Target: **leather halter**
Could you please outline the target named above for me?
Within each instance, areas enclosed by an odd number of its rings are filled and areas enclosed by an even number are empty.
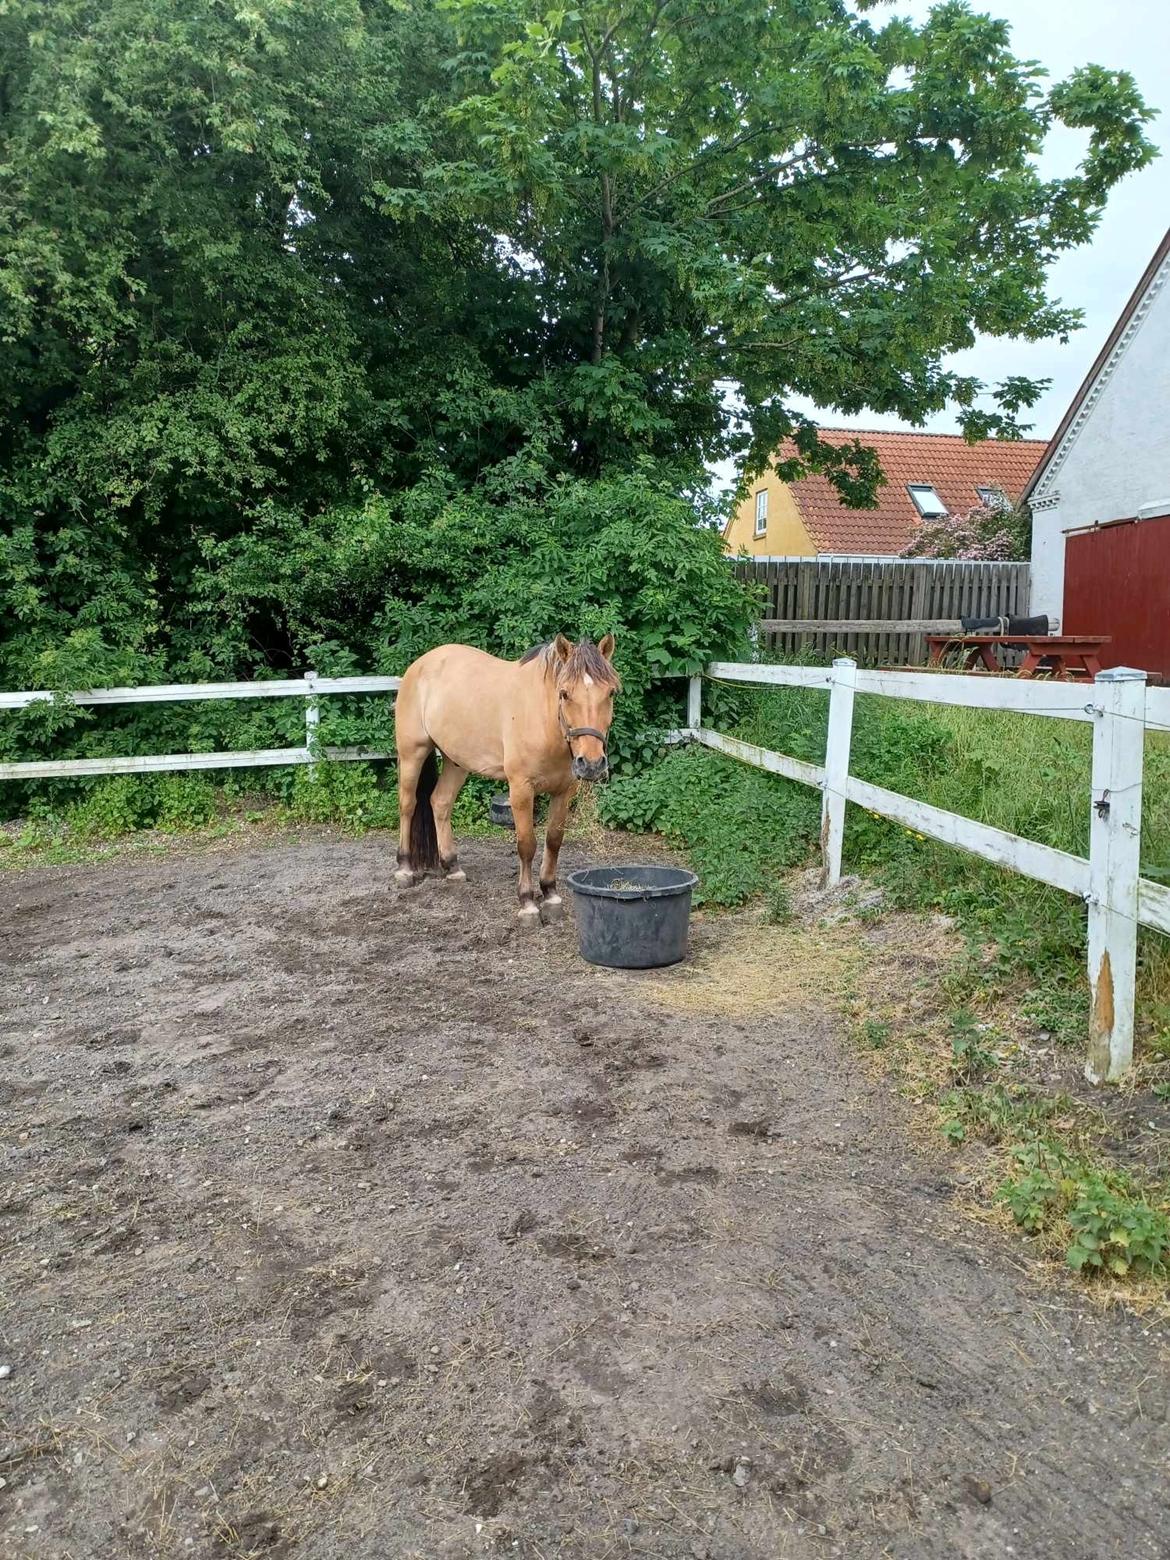
[[[569,727],[566,723],[558,702],[558,723],[569,748],[571,756],[576,757],[572,752],[571,742],[579,737],[588,736],[598,739],[602,746],[603,756],[607,757],[607,734],[595,728],[582,726],[576,727]]]

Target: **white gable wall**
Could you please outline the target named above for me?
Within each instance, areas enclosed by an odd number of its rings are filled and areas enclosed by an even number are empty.
[[[1132,319],[1090,390],[1068,434],[1032,494],[1033,520],[1031,611],[1061,617],[1063,604],[1065,532],[1095,522],[1134,517],[1141,508],[1170,499],[1170,256],[1152,280]]]

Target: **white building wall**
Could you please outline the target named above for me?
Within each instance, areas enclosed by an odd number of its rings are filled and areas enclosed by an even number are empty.
[[[1061,617],[1063,606],[1065,531],[1103,521],[1134,517],[1141,508],[1170,499],[1170,257],[1156,274],[1055,456],[1032,496],[1033,520],[1031,611]]]

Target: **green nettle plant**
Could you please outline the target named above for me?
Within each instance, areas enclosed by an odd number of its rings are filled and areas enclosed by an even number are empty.
[[[943,365],[977,333],[1063,337],[1077,315],[1046,297],[1045,274],[1059,253],[1089,238],[1112,185],[1150,158],[1146,110],[1131,78],[1088,65],[1057,84],[1012,55],[1007,27],[952,0],[918,26],[837,0],[711,0],[678,9],[656,0],[547,9],[525,0],[307,0],[179,7],[170,0],[6,0],[0,22],[0,685],[50,688],[282,674],[314,660],[326,670],[389,670],[445,637],[514,652],[551,631],[616,632],[627,690],[617,744],[632,765],[636,730],[678,710],[675,678],[715,654],[740,653],[750,604],[726,577],[705,496],[708,463],[738,453],[752,472],[790,431],[802,466],[824,469],[849,501],[865,502],[879,477],[871,452],[822,445],[791,399],[921,417],[953,404],[970,433],[1014,436],[1039,387],[1016,377],[990,388]],[[295,736],[301,713],[293,707],[162,706],[102,713],[42,708],[0,725],[5,756],[275,744]],[[1086,131],[1083,163],[1059,180],[1040,177],[1035,156],[1055,126]],[[386,740],[385,700],[330,715],[355,740]],[[77,793],[6,789],[8,808]]]

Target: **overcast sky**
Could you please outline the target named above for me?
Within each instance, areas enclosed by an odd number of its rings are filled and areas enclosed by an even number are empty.
[[[1019,58],[1040,60],[1054,82],[1063,79],[1078,65],[1092,63],[1131,71],[1146,102],[1161,112],[1146,131],[1162,152],[1151,166],[1125,179],[1112,193],[1092,243],[1064,255],[1051,272],[1050,296],[1084,311],[1084,326],[1063,346],[1056,341],[1030,342],[985,338],[951,360],[955,367],[992,383],[1015,373],[1053,381],[1049,389],[1026,416],[1033,425],[1033,437],[1049,438],[1170,223],[1170,0],[982,0],[974,7],[1010,22],[1013,51]],[[1078,161],[1083,135],[1062,129],[1052,132],[1040,167],[1048,177],[1070,172]],[[894,428],[905,426],[896,418],[867,412],[852,418],[796,401],[825,425]],[[885,0],[871,15],[876,24],[890,15],[907,15],[919,22],[929,13],[930,0]],[[925,425],[933,432],[958,432],[955,416],[944,412]]]

